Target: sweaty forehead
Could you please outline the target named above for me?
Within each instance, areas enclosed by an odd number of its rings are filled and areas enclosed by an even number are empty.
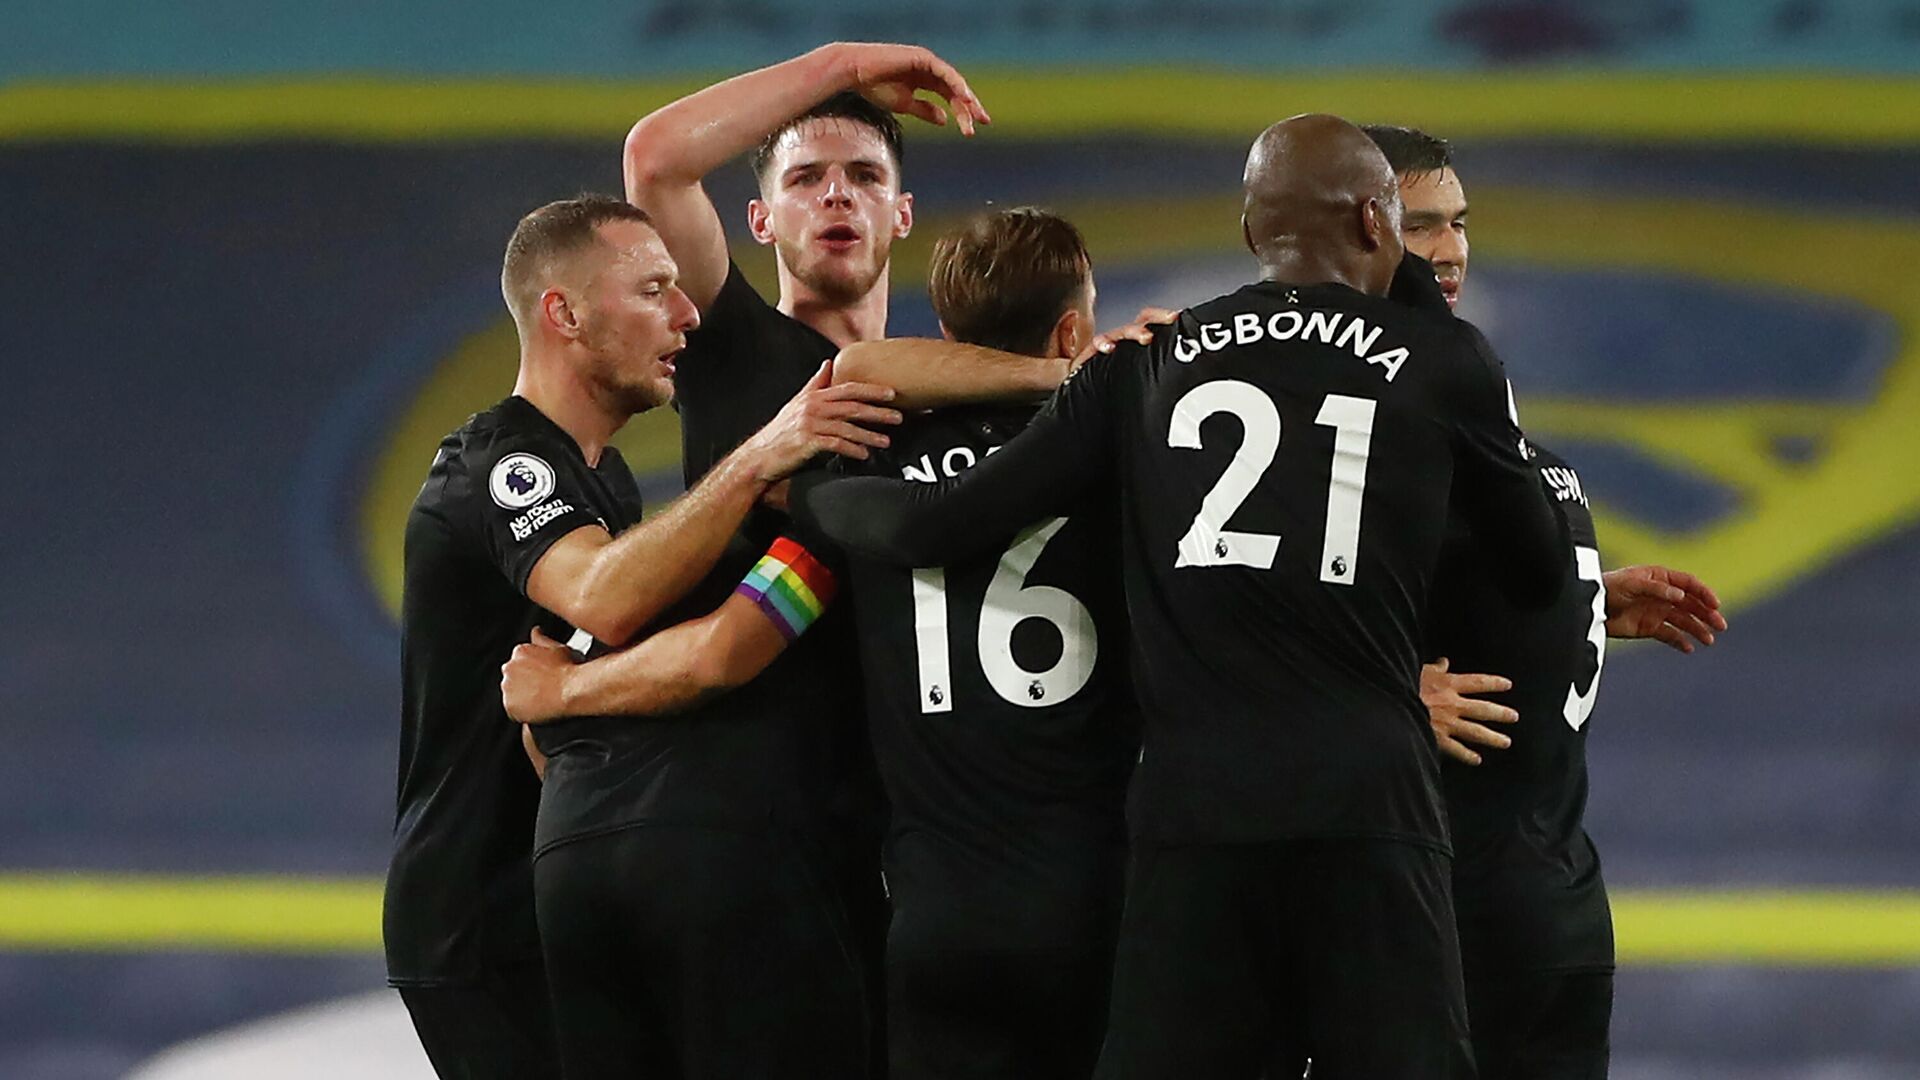
[[[898,167],[884,138],[870,126],[855,120],[839,117],[818,117],[801,121],[787,130],[775,145],[773,163],[776,173],[804,164],[848,163],[861,160],[879,162],[892,171]]]
[[[1449,167],[1434,172],[1408,175],[1401,178],[1399,188],[1406,213],[1435,213],[1449,217],[1463,211],[1467,205],[1463,187],[1454,171]]]
[[[640,276],[674,275],[676,271],[674,262],[657,233],[649,225],[635,221],[620,220],[605,223],[599,227],[600,236],[609,252],[609,262]]]

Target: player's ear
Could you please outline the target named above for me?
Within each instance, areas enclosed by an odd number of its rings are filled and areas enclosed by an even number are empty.
[[[580,335],[581,329],[579,317],[571,300],[563,290],[557,287],[549,287],[540,296],[538,306],[543,321],[556,333],[568,340],[576,340]]]
[[[895,239],[903,239],[910,234],[913,223],[913,196],[911,192],[901,192],[896,201],[896,219],[893,232]]]
[[[1387,234],[1393,230],[1384,205],[1378,199],[1369,198],[1360,206],[1360,221],[1361,241],[1367,251],[1379,250],[1387,242]]]
[[[940,322],[939,326],[942,338],[947,341],[956,341],[955,335],[951,331],[944,322]]]
[[[1052,357],[1070,359],[1079,355],[1093,336],[1093,328],[1078,306],[1074,305],[1067,308],[1056,322],[1050,341]]]
[[[1253,240],[1246,215],[1243,213],[1241,218],[1243,241],[1248,251],[1258,257],[1260,253]]]
[[[747,203],[747,223],[751,234],[756,242],[762,245],[772,244],[774,240],[771,223],[771,207],[764,199],[754,198]]]

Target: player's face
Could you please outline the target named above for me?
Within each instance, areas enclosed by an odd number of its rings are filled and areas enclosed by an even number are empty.
[[[636,221],[616,221],[603,224],[599,230],[610,251],[585,291],[587,301],[581,314],[581,341],[589,354],[588,373],[597,393],[604,395],[614,407],[634,414],[672,401],[675,358],[686,345],[685,334],[699,324],[698,311],[677,284],[677,267],[653,228]]]
[[[912,195],[900,191],[894,158],[881,135],[863,123],[837,118],[818,118],[793,127],[778,144],[765,176],[762,197],[749,204],[749,224],[760,243],[773,243],[783,264],[801,283],[835,304],[853,304],[870,293],[887,267],[893,241],[908,235],[912,221]]]
[[[1452,168],[1447,168],[1434,172],[1405,176],[1399,181],[1403,205],[1402,234],[1406,248],[1433,263],[1442,289],[1450,306],[1456,304],[1466,276],[1469,252],[1467,223],[1468,206],[1462,185]]]

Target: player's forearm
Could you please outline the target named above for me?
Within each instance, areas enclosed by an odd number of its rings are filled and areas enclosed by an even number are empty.
[[[749,599],[736,594],[710,614],[669,627],[629,648],[568,670],[561,694],[564,715],[667,715],[687,709],[710,697],[745,684],[767,667],[785,649],[786,641]]]
[[[694,588],[709,573],[730,539],[767,486],[756,454],[742,449],[722,461],[698,485],[659,514],[626,531],[602,548],[588,571],[576,585],[582,616],[573,621],[606,645],[619,646]]]
[[[898,394],[893,405],[916,409],[985,402],[1040,401],[1057,389],[1069,372],[1069,360],[1008,353],[978,346],[935,339],[904,338],[855,343],[841,350],[834,363],[834,382],[863,382],[892,387]]]
[[[831,478],[796,478],[790,501],[796,522],[831,539],[842,548],[879,561],[906,566],[937,566],[961,560],[1005,536],[1009,530],[992,531],[969,521],[962,500],[945,497],[939,487],[878,477]]]
[[[711,636],[710,616],[672,626],[629,648],[577,666],[567,672],[561,690],[562,716],[664,715],[683,710],[722,688],[702,678],[701,659]]]
[[[795,477],[789,498],[795,519],[851,551],[895,565],[937,566],[971,557],[1037,520],[1069,512],[1089,482],[1096,480],[1088,466],[1088,446],[1074,443],[1071,432],[1041,417],[1032,428],[960,476],[935,484],[913,483],[881,477],[831,478],[817,473]]]
[[[734,77],[679,100],[644,117],[632,128],[625,143],[624,168],[629,195],[643,192],[656,185],[690,185],[757,144],[776,128],[851,84],[852,72],[836,45],[826,45],[788,61]]]

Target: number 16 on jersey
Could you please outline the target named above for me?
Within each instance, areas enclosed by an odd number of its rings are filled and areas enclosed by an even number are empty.
[[[1098,636],[1091,613],[1078,598],[1058,587],[1024,584],[1046,546],[1069,520],[1058,517],[1023,531],[1000,559],[983,598],[978,619],[977,650],[983,675],[994,692],[1008,703],[1029,708],[1047,707],[1066,701],[1083,689],[1092,675],[1098,654]],[[916,570],[912,576],[914,623],[922,714],[951,712],[954,704],[946,575],[942,567]],[[1021,622],[1034,617],[1049,623],[1061,638],[1061,654],[1053,665],[1039,672],[1023,668],[1013,656],[1014,630]]]

